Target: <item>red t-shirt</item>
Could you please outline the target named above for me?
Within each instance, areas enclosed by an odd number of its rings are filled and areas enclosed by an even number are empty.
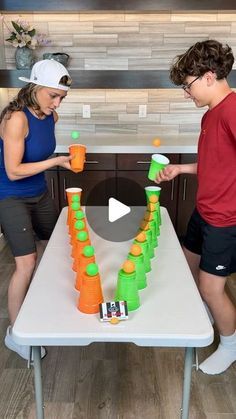
[[[220,227],[227,226],[236,225],[236,93],[232,92],[213,108],[207,111],[202,118],[201,129],[198,146],[198,159],[197,174],[198,178],[197,207],[198,211],[204,220],[211,225]]]

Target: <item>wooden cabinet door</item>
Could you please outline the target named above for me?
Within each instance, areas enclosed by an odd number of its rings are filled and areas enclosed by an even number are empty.
[[[58,211],[60,210],[59,195],[58,176],[58,171],[56,170],[47,170],[45,173],[45,175],[47,183],[49,193],[53,200]]]
[[[87,200],[89,196],[90,192],[94,191],[93,196],[89,198],[89,205],[99,206],[107,205],[109,197],[114,196],[116,185],[116,175],[115,171],[84,171],[80,173],[74,173],[70,171],[59,171],[60,197],[60,207],[68,206],[66,196],[65,189],[69,187],[78,187],[82,188],[81,201],[82,205],[88,205]],[[105,180],[109,180],[109,182],[105,182]],[[94,189],[96,185],[96,191]]]
[[[67,204],[65,189],[69,187],[78,187],[82,188],[81,201],[82,205],[108,205],[108,200],[110,196],[114,196],[116,187],[116,171],[115,173],[116,165],[116,155],[111,153],[87,153],[83,172],[77,173],[62,169],[59,170],[59,184],[60,206],[61,208],[68,205]],[[89,201],[87,201],[89,196]],[[92,195],[89,193],[92,192]]]
[[[184,174],[179,176],[179,195],[178,199],[177,220],[177,233],[180,239],[182,239],[186,233],[188,222],[195,206],[197,189],[197,176],[195,175]],[[181,154],[181,164],[193,163],[197,162],[197,154]]]

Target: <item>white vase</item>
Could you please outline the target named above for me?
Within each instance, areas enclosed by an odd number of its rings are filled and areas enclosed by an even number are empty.
[[[31,69],[34,63],[34,59],[33,50],[26,47],[21,47],[23,48],[17,47],[15,53],[15,57],[16,69]]]

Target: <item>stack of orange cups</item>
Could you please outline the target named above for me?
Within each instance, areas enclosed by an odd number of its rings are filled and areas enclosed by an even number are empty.
[[[71,236],[71,241],[69,242],[73,245],[76,241],[76,235],[78,232],[78,230],[87,230],[85,215],[81,208],[76,211],[73,211],[71,217],[71,223],[69,227],[69,232]],[[81,221],[83,222],[84,226],[84,228],[81,228]]]
[[[93,314],[99,312],[99,305],[104,301],[102,291],[100,277],[98,270],[98,267],[96,263],[91,263],[87,265],[82,278],[82,282],[80,290],[80,294],[77,307],[82,312],[88,314]]]
[[[78,234],[77,232],[75,246],[73,246],[72,251],[72,255],[71,253],[72,258],[77,258],[77,255],[81,254],[84,247],[84,246],[88,245],[92,244],[91,243],[88,232],[84,230],[85,231],[80,231]],[[77,268],[75,265],[75,269],[72,270],[77,270]]]
[[[88,245],[83,247],[82,252],[78,254],[77,263],[77,272],[75,284],[75,288],[79,291],[80,291],[82,280],[83,274],[85,273],[86,267],[89,263],[95,263],[94,247],[90,245]]]
[[[72,198],[73,196],[78,195],[81,201],[81,197],[82,189],[77,187],[70,187],[72,188],[68,188],[65,190],[67,198],[68,208],[68,213],[67,222],[68,226],[70,222],[70,217],[71,205],[73,201]],[[76,202],[75,200],[74,202]]]

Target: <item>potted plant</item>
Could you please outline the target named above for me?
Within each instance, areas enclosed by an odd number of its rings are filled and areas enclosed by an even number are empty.
[[[14,47],[16,48],[15,56],[16,68],[19,69],[27,69],[32,67],[34,63],[34,59],[33,50],[38,46],[45,46],[50,43],[45,34],[37,33],[35,28],[33,28],[29,22],[18,19],[17,21],[11,21],[11,28],[3,17],[2,18],[3,22],[7,28],[9,33],[9,37],[5,40],[8,42]]]

